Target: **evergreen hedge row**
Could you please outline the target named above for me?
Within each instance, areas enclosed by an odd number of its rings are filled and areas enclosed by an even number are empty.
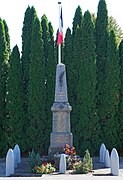
[[[68,95],[69,102],[72,107],[71,118],[71,129],[74,139],[74,145],[80,155],[84,154],[85,150],[89,149],[91,155],[98,155],[100,146],[104,142],[110,151],[114,146],[122,155],[123,145],[123,117],[123,47],[122,32],[117,25],[113,18],[108,17],[108,12],[105,0],[100,0],[98,6],[97,17],[87,11],[83,14],[80,6],[77,7],[73,20],[73,25],[72,30],[67,29],[62,47],[62,61],[66,66],[67,75]],[[54,101],[55,83],[55,75],[58,53],[58,48],[55,40],[54,42],[54,31],[52,25],[44,14],[39,21],[35,8],[28,6],[25,13],[22,31],[22,52],[21,56],[17,45],[10,51],[10,39],[7,24],[5,20],[0,19],[0,128],[0,157],[5,156],[8,148],[12,147],[16,144],[19,144],[23,153],[26,153],[32,149],[38,152],[42,155],[46,155],[50,144],[50,134],[52,130],[52,118],[51,107]]]

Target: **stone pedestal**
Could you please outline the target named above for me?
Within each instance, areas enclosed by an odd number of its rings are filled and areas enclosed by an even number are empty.
[[[58,149],[63,149],[63,147],[67,144],[69,144],[72,148],[73,144],[73,136],[71,132],[70,131],[70,113],[72,109],[68,102],[67,90],[66,75],[65,65],[63,64],[59,64],[57,65],[56,74],[56,78],[55,97],[55,103],[54,101],[52,108],[51,106],[51,111],[53,112],[52,131],[50,138],[50,143],[49,154],[53,154],[57,153]]]

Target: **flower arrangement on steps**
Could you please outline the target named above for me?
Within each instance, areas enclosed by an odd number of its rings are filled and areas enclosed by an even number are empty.
[[[78,162],[75,162],[73,165],[73,172],[71,173],[80,174],[85,174],[91,172],[92,172],[93,165],[92,162],[92,157],[91,159],[90,154],[88,150],[86,150],[86,153],[83,159],[83,162],[82,160]]]
[[[39,166],[35,166],[32,170],[33,173],[44,174],[48,174],[52,173],[56,171],[55,167],[52,166],[51,163],[45,163]]]
[[[64,152],[67,156],[66,158],[67,170],[72,170],[71,173],[74,174],[83,174],[87,173],[92,172],[93,165],[92,163],[92,159],[88,150],[86,150],[85,155],[83,159],[79,157],[76,153],[75,147],[70,147],[67,143],[66,146],[64,148]],[[55,172],[57,169],[58,171],[58,163],[59,165],[60,156],[59,154],[55,155],[54,159],[54,163],[53,161],[49,162],[42,162],[40,157],[39,159],[39,154],[34,152],[34,149],[29,155],[30,168],[32,173],[43,174],[47,174]]]
[[[73,170],[72,173],[81,174],[85,174],[91,172],[92,172],[93,165],[92,162],[92,158],[90,156],[89,150],[86,150],[85,155],[83,159],[83,160],[82,162],[82,158],[80,158],[77,154],[76,156],[76,151],[74,147],[71,148],[68,144],[66,144],[65,149],[65,154],[68,155],[66,159],[67,167],[68,171],[69,169]]]

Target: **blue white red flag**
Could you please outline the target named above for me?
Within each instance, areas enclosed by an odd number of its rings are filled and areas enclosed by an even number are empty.
[[[59,29],[58,34],[57,45],[60,45],[63,41],[63,24],[62,11],[62,6],[61,9],[59,22]]]

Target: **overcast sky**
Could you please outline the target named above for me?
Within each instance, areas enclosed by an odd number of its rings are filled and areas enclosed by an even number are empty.
[[[45,14],[50,22],[52,23],[55,33],[57,32],[59,21],[58,17],[59,13],[58,0],[0,0],[0,16],[1,18],[6,20],[9,29],[11,48],[13,48],[16,44],[20,47],[19,48],[21,52],[21,38],[23,23],[24,18],[24,14],[28,6],[34,6],[37,12],[39,19],[41,19],[42,15]],[[83,13],[83,15],[86,10],[88,10],[92,13],[97,13],[97,9],[99,0],[61,0],[62,4],[63,15],[64,33],[65,33],[67,27],[72,27],[72,23],[76,8],[80,5]],[[106,0],[108,12],[108,15],[113,17],[117,22],[123,31],[123,8],[122,3],[123,5],[123,0]],[[56,34],[54,34],[55,38]]]

